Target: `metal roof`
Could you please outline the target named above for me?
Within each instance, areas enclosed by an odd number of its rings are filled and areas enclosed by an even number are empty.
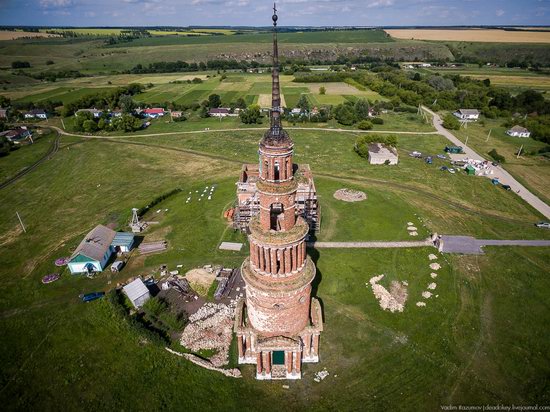
[[[124,292],[132,302],[133,302],[144,295],[149,293],[149,291],[141,279],[137,278],[135,280],[123,287]]]
[[[98,261],[102,261],[103,257],[108,250],[115,236],[115,232],[111,229],[103,225],[99,225],[87,234],[72,254],[71,259],[72,260],[79,255],[83,255],[87,257]]]
[[[118,246],[130,246],[134,241],[134,237],[135,237],[133,233],[125,232],[117,232],[115,235],[111,245],[115,247]]]

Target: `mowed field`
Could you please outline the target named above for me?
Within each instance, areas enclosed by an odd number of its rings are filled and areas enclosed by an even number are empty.
[[[385,31],[392,37],[398,39],[413,39],[418,40],[441,41],[474,42],[509,43],[550,43],[550,32],[509,31],[493,29],[465,29],[461,30],[449,29],[389,29]]]
[[[65,104],[72,102],[86,95],[133,83],[139,83],[144,85],[153,84],[153,86],[134,98],[137,102],[148,104],[171,102],[188,105],[202,102],[211,94],[219,94],[222,100],[222,105],[228,106],[239,98],[243,98],[247,105],[258,104],[262,107],[271,107],[271,76],[267,73],[263,74],[231,73],[222,81],[220,76],[212,72],[209,77],[203,73],[155,75],[136,75],[102,76],[91,78],[84,78],[58,82],[50,86],[41,85],[19,88],[0,93],[16,101],[40,103],[47,100],[60,101]],[[385,100],[377,93],[369,90],[362,91],[343,82],[325,83],[326,95],[321,95],[319,91],[321,84],[296,83],[293,76],[281,76],[281,84],[283,107],[294,108],[302,95],[306,96],[313,106],[334,105],[363,98],[374,100]],[[203,79],[203,84],[186,83],[195,78]]]
[[[4,30],[0,30],[0,41],[20,39],[21,38],[44,38],[59,37],[59,35],[46,33],[36,32],[14,31]]]

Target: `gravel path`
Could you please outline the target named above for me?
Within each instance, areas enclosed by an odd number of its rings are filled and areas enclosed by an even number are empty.
[[[500,166],[494,167],[493,166],[494,174],[486,176],[490,178],[498,177],[500,182],[501,183],[510,186],[512,190],[516,193],[529,204],[547,218],[550,219],[550,206],[549,206],[520,183],[516,179]],[[458,146],[462,146],[466,157],[473,159],[486,160],[462,142],[448,130],[442,126],[442,120],[439,115],[438,115],[423,105],[422,109],[429,113],[433,116],[433,124],[439,134],[445,137],[455,145]]]
[[[550,247],[550,240],[500,240],[478,239],[468,236],[455,236],[443,235],[441,238],[440,251],[444,253],[475,254],[484,254],[482,247],[485,246],[511,246],[534,247]]]
[[[422,241],[404,241],[386,242],[382,241],[360,242],[308,242],[308,247],[323,248],[403,248],[420,247],[433,246],[431,239],[427,239]]]

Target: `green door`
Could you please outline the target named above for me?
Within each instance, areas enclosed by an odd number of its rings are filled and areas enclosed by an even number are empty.
[[[283,351],[273,351],[272,355],[272,359],[273,365],[284,365],[285,361],[285,352]]]

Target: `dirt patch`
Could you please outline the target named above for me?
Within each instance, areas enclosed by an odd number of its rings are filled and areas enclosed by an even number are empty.
[[[345,188],[336,191],[333,196],[337,199],[347,202],[357,202],[366,200],[367,196],[365,192]]]
[[[392,29],[390,30],[384,30],[392,37],[402,39],[430,40],[437,41],[454,41],[477,42],[490,42],[505,43],[509,42],[516,43],[550,43],[550,32],[533,32],[507,31],[495,29],[474,29],[462,30],[444,29],[440,30],[424,29]]]
[[[19,235],[23,232],[21,226],[17,224],[14,228],[0,235],[0,246],[5,246],[15,241]]]
[[[258,103],[257,104],[262,108],[270,108],[272,104],[272,98],[271,94],[260,94],[258,99]],[[286,104],[285,98],[283,94],[281,94],[281,107],[287,107]]]
[[[408,295],[407,286],[407,282],[392,281],[389,292],[385,287],[377,283],[384,278],[384,274],[371,278],[370,281],[366,284],[371,286],[374,294],[380,303],[380,307],[384,310],[388,310],[391,312],[403,312]]]
[[[198,293],[202,295],[206,295],[211,285],[215,279],[216,274],[213,270],[209,270],[202,268],[199,268],[188,271],[185,275],[186,279],[188,280],[194,290]]]
[[[41,38],[54,37],[62,37],[58,34],[53,34],[36,32],[14,31],[6,31],[2,30],[0,33],[0,41],[9,40],[15,40],[21,38],[36,38],[43,37]]]

